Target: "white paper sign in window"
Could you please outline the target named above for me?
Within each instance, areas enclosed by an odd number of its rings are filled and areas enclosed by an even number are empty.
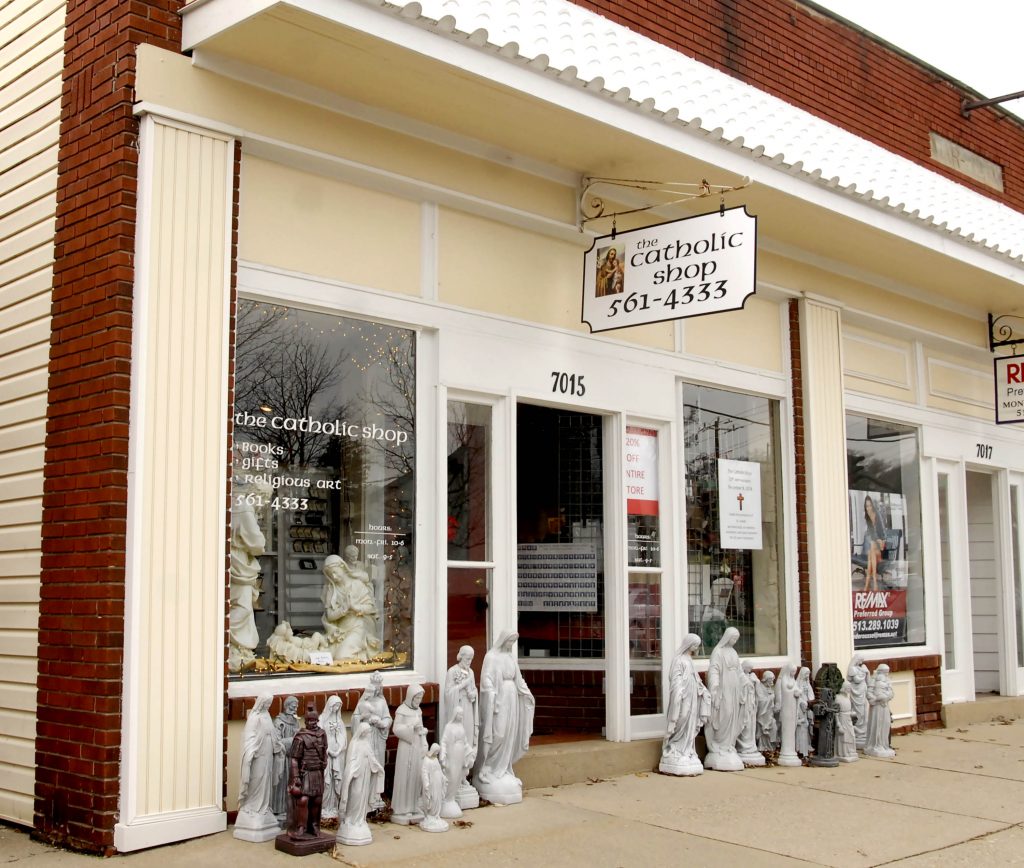
[[[718,459],[718,468],[720,523],[720,545],[722,549],[737,549],[758,550],[762,548],[762,531],[760,469],[760,463],[727,459]]]

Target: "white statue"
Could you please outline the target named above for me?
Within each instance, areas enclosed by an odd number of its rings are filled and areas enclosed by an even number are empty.
[[[372,843],[372,836],[366,818],[372,800],[384,787],[384,768],[377,758],[373,743],[375,717],[371,716],[368,720],[353,726],[353,737],[348,749],[344,773],[341,783],[341,808],[343,819],[339,826],[337,839],[340,843],[350,845],[363,845]]]
[[[239,808],[234,830],[234,838],[257,843],[273,839],[280,833],[281,829],[270,805],[275,782],[274,771],[275,754],[282,750],[268,709],[273,699],[273,694],[261,694],[250,711],[242,734]]]
[[[245,665],[255,660],[255,650],[259,643],[259,637],[254,618],[254,608],[259,596],[258,583],[260,572],[259,556],[265,551],[265,538],[259,527],[253,506],[243,494],[236,494],[231,510],[230,562],[229,568],[230,586],[230,635],[228,661],[230,672],[239,673]]]
[[[895,696],[889,677],[890,667],[885,664],[879,664],[876,668],[868,692],[869,718],[864,752],[866,756],[890,759],[895,757],[896,753],[890,746],[891,722],[891,713],[889,704]]]
[[[473,784],[481,796],[494,804],[513,804],[522,801],[522,782],[514,776],[513,765],[528,749],[533,727],[535,700],[522,675],[513,649],[519,635],[515,631],[502,631],[497,641],[484,657],[480,687],[480,735]]]
[[[797,679],[801,694],[800,700],[798,704],[798,711],[795,748],[798,755],[805,757],[809,756],[811,752],[811,734],[813,726],[813,705],[815,697],[810,681],[810,671],[808,667],[801,667]]]
[[[440,815],[447,819],[455,819],[462,816],[462,808],[458,801],[458,794],[468,785],[466,779],[475,759],[475,755],[469,746],[464,721],[464,713],[462,707],[456,706],[453,718],[445,725],[440,744],[440,762],[445,774],[446,783],[444,799]]]
[[[421,775],[423,818],[419,824],[420,829],[427,832],[445,832],[449,830],[449,824],[440,816],[444,797],[445,777],[438,759],[440,748],[435,742],[430,748],[423,760],[421,767]]]
[[[370,677],[368,686],[361,696],[352,715],[351,726],[353,737],[360,723],[366,721],[370,723],[370,740],[378,764],[384,766],[386,755],[386,744],[392,721],[387,703],[383,696],[382,675],[376,671]],[[374,778],[374,784],[377,788],[370,797],[369,811],[376,811],[385,806],[382,795],[384,787],[384,777]]]
[[[694,742],[697,734],[710,717],[710,696],[695,668],[692,655],[702,642],[698,635],[691,633],[685,636],[672,661],[670,672],[668,719],[667,731],[664,738],[659,770],[664,773],[682,776],[695,776],[703,773],[703,766],[694,749]]]
[[[736,743],[736,750],[743,765],[758,767],[766,765],[765,757],[758,749],[756,742],[757,732],[757,717],[758,709],[757,692],[760,682],[753,672],[751,663],[747,660],[741,662],[742,677],[740,702],[742,727]]]
[[[299,728],[299,720],[297,716],[298,700],[296,696],[289,696],[284,700],[282,710],[273,720],[281,751],[281,755],[275,754],[275,766],[274,770],[275,782],[271,800],[271,809],[282,824],[286,823],[288,811],[291,805],[291,797],[288,792],[288,785],[290,778],[290,768],[289,755],[293,739]]]
[[[422,712],[420,708],[424,689],[421,685],[413,684],[407,690],[405,701],[395,710],[393,730],[398,742],[392,798],[392,822],[404,825],[418,824],[423,818],[420,806],[422,764],[427,751],[426,740],[427,729],[423,724]]]
[[[708,750],[704,763],[706,769],[725,771],[743,770],[744,765],[736,751],[735,745],[743,726],[741,703],[743,684],[743,675],[739,658],[734,646],[739,638],[739,631],[734,627],[727,627],[711,655],[707,675],[707,685],[711,699],[711,713],[704,730]]]
[[[857,653],[853,657],[849,665],[846,678],[851,687],[851,695],[852,709],[855,720],[855,732],[857,750],[863,750],[866,741],[869,712],[867,695],[870,681],[870,675],[862,654]]]
[[[346,726],[341,716],[342,702],[339,696],[333,695],[328,698],[323,712],[319,718],[319,726],[327,735],[327,753],[324,774],[324,787],[321,812],[321,821],[338,819],[340,812],[343,776],[346,762],[346,752],[348,739]]]
[[[835,699],[838,710],[836,717],[836,735],[835,756],[841,762],[854,762],[858,760],[852,701],[852,688],[849,682],[844,680],[841,688]]]
[[[763,752],[771,752],[776,750],[778,730],[778,724],[774,706],[774,694],[775,676],[769,669],[763,673],[761,680],[755,682],[755,688],[757,707],[756,741],[758,749]]]
[[[803,765],[796,752],[796,731],[800,704],[803,699],[803,692],[795,677],[796,665],[788,662],[782,668],[775,684],[775,707],[779,716],[780,752],[777,761],[778,766],[797,767]]]
[[[381,650],[378,622],[379,616],[374,588],[366,571],[358,564],[358,548],[350,544],[344,551],[344,559],[334,554],[324,559],[323,572],[326,580],[323,586],[321,597],[324,608],[323,622],[328,646],[334,660],[349,660],[368,661]]]
[[[295,636],[289,622],[283,620],[275,629],[267,640],[269,659],[292,663],[310,663],[310,651],[327,650],[327,643],[323,634],[316,632],[311,636],[305,637]]]
[[[445,678],[443,698],[443,718],[445,725],[453,720],[457,707],[463,711],[462,724],[465,730],[467,745],[467,752],[472,758],[470,762],[474,762],[478,751],[479,733],[479,699],[473,671],[471,665],[475,655],[474,648],[465,644],[458,651],[456,664],[449,669]],[[479,807],[479,794],[469,781],[464,779],[454,799],[462,810]],[[442,757],[444,754],[444,744],[442,739]]]

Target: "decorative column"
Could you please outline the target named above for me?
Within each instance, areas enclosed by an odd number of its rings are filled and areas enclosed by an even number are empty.
[[[844,670],[853,652],[853,635],[845,425],[840,309],[828,303],[805,295],[799,305],[804,411],[804,437],[807,478],[807,498],[806,520],[810,577],[810,607],[814,672],[822,662],[835,662]]]
[[[126,590],[125,678],[120,816],[114,832],[117,850],[133,850],[219,831],[227,827],[223,801],[223,722],[225,659],[225,588],[229,339],[235,142],[229,137],[147,115],[141,118],[138,215],[132,356]]]

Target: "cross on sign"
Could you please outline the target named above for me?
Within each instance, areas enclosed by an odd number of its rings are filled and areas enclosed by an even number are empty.
[[[743,505],[744,497],[741,493],[737,494],[737,499],[739,506],[739,511],[743,511]]]

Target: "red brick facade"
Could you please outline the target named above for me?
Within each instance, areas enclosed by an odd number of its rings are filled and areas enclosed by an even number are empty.
[[[791,0],[575,0],[579,5],[747,83],[1018,210],[1024,210],[1024,126],[997,108],[978,109],[965,118],[960,113],[962,99],[974,96],[941,77],[936,72],[807,4]],[[930,132],[935,132],[1003,167],[1005,194],[998,192],[938,163],[930,158]]]
[[[804,402],[802,372],[802,359],[799,302],[793,298],[788,306],[794,449],[795,501],[797,529],[798,604],[800,633],[800,657],[804,664],[810,666],[813,659],[810,599],[809,544],[807,514],[807,482],[804,428]]]
[[[137,167],[137,124],[132,113],[136,45],[145,41],[175,51],[180,49],[179,0],[127,3],[116,0],[69,0],[67,5],[60,141],[44,491],[39,653],[35,826],[40,837],[88,851],[111,852],[118,802],[123,678],[124,588],[132,299]]]

